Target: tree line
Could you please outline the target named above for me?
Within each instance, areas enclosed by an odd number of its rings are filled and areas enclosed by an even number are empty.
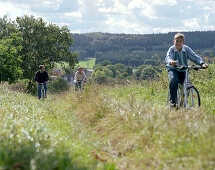
[[[104,62],[101,62],[94,67],[94,70],[90,79],[90,81],[91,81],[98,84],[115,83],[119,82],[120,83],[124,82],[126,80],[134,80],[138,81],[145,80],[149,80],[157,78],[160,72],[161,73],[163,70],[164,66],[162,65],[157,66],[147,65],[142,65],[138,67],[138,68],[134,70],[131,66],[127,66],[123,64],[120,63],[112,65],[110,61],[106,60],[102,61]]]
[[[174,36],[176,32],[170,32],[163,34],[144,34],[146,35],[138,34],[121,34],[99,33],[71,34],[74,39],[74,46],[70,47],[72,51],[78,51],[80,59],[84,59],[92,57],[96,57],[96,64],[105,60],[109,60],[113,64],[121,63],[133,67],[137,67],[143,64],[150,65],[156,65],[154,58],[159,58],[160,62],[163,63],[168,49],[173,43],[172,42]],[[197,31],[193,32],[182,32],[185,36],[185,44],[189,46],[202,56],[206,56],[210,57],[215,55],[215,31]]]

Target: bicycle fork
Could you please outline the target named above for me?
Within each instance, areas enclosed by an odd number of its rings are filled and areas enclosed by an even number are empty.
[[[188,106],[188,102],[187,89],[187,85],[188,84],[184,83],[184,106],[187,110]]]

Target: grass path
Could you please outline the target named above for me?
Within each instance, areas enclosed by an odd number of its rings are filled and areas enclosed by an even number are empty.
[[[113,166],[96,160],[92,154],[93,148],[89,146],[85,146],[82,140],[86,134],[82,133],[82,137],[79,132],[82,128],[75,119],[70,109],[69,112],[65,106],[54,97],[44,102],[38,101],[36,98],[26,94],[18,93],[9,91],[6,86],[1,86],[0,107],[1,107],[0,114],[0,169],[9,169],[17,167],[23,169],[98,169],[114,169]],[[67,112],[64,112],[66,108]]]
[[[66,94],[49,95],[46,101],[42,102],[31,96],[24,94],[8,91],[6,86],[0,86],[0,128],[4,130],[0,130],[0,167],[9,168],[16,166],[21,166],[27,169],[119,169],[214,169],[215,165],[215,117],[214,110],[215,100],[210,100],[215,98],[213,93],[205,93],[202,97],[202,101],[203,105],[201,109],[191,110],[186,110],[182,109],[178,111],[169,110],[165,105],[166,91],[159,83],[145,82],[143,87],[138,84],[116,86],[90,86],[86,87],[84,92],[78,95],[72,91]]]

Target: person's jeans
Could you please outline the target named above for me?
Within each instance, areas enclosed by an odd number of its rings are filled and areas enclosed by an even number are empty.
[[[186,73],[187,72],[180,72],[172,68],[167,68],[168,73],[169,77],[169,85],[170,99],[170,103],[172,104],[176,104],[177,98],[177,93],[179,82],[182,86],[183,84],[185,79]]]
[[[40,83],[38,86],[38,97],[40,100],[41,96],[41,91],[43,85],[45,90],[45,95],[46,97],[47,89],[47,84],[41,85]]]

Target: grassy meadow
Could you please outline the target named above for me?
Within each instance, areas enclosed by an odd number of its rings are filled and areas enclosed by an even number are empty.
[[[89,58],[86,60],[79,61],[78,65],[77,63],[76,66],[80,66],[86,69],[93,69],[93,68],[95,65],[96,58]],[[63,66],[59,63],[57,63],[56,66],[56,68],[60,68]],[[70,65],[66,62],[63,62],[64,66],[67,67]]]
[[[213,170],[215,167],[215,92],[215,66],[197,73],[193,73],[192,78],[194,83],[200,92],[202,104],[201,108],[190,110],[181,109],[177,111],[166,108],[166,101],[168,80],[165,71],[158,80],[150,81],[144,81],[140,83],[125,82],[120,85],[98,85],[88,84],[83,92],[76,94],[72,88],[68,93],[54,94],[49,93],[46,101],[38,101],[36,97],[19,92],[11,91],[9,85],[3,83],[0,88],[0,169],[85,169],[186,169],[209,169]]]
[[[80,61],[79,62],[77,65],[87,69],[93,69],[93,68],[95,65],[96,58],[88,58],[88,60]]]

